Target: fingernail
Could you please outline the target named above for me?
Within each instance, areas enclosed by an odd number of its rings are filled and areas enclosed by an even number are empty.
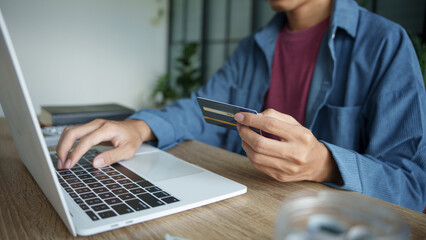
[[[71,159],[68,159],[65,164],[65,167],[66,169],[70,169],[71,165]]]
[[[95,168],[99,168],[104,166],[105,164],[105,162],[103,158],[98,158],[94,160],[93,163],[93,167]]]
[[[234,119],[238,122],[239,122],[243,121],[244,117],[244,115],[240,113],[236,113],[238,114],[235,114]]]
[[[57,165],[58,169],[63,169],[63,165],[61,160],[58,160],[58,161]]]

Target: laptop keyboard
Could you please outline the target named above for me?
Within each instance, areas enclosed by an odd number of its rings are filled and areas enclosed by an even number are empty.
[[[143,210],[177,202],[179,200],[120,164],[115,163],[110,166],[102,168],[93,168],[92,161],[100,152],[94,149],[90,149],[72,169],[59,170],[56,168],[58,159],[56,153],[51,155],[57,174],[58,179],[61,185],[70,196],[90,218],[94,221]]]

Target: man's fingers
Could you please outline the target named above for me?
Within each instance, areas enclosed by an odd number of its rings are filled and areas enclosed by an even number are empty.
[[[300,181],[299,177],[291,175],[287,175],[280,172],[273,168],[272,168],[254,163],[252,161],[252,164],[255,168],[259,170],[280,182],[291,182]]]
[[[277,180],[278,180],[279,173],[278,175],[277,171],[273,168],[272,168],[262,165],[252,162],[252,165],[257,169],[269,176]]]
[[[65,129],[58,142],[56,151],[59,159],[58,164],[58,168],[62,169],[60,165],[61,163],[64,168],[67,158],[68,154],[75,142],[77,140],[88,134],[101,127],[105,120],[98,119],[88,123],[80,126],[76,126],[68,127]]]
[[[267,167],[273,169],[277,172],[279,172],[286,175],[291,175],[297,173],[297,171],[299,167],[295,164],[290,161],[287,161],[282,159],[267,155],[263,154],[257,152],[253,149],[245,142],[243,140],[242,145],[242,146],[251,162],[261,166]]]
[[[277,136],[281,138],[289,140],[294,136],[297,130],[297,126],[293,124],[282,121],[275,118],[262,115],[258,115],[251,113],[242,112],[235,114],[235,120],[240,124],[253,127]]]
[[[295,156],[295,152],[297,149],[292,146],[290,142],[284,141],[279,141],[262,136],[256,133],[252,130],[246,126],[240,124],[239,129],[239,134],[243,142],[247,144],[255,151],[262,154],[278,158],[292,160],[292,156]]]
[[[87,135],[80,139],[80,141],[69,155],[64,167],[69,169],[73,167],[89,149],[95,145],[99,144],[99,143],[112,140],[114,136],[114,133],[107,128],[106,127],[102,127]]]
[[[100,153],[93,161],[93,167],[95,168],[99,168],[107,166],[119,161],[124,160],[130,159],[136,153],[136,149],[130,146],[132,145],[129,144],[124,144],[124,145],[117,148]]]
[[[140,121],[125,121],[121,122],[102,120],[95,120],[90,123],[79,127],[75,127],[67,128],[61,138],[61,142],[57,145],[57,151],[62,161],[58,161],[58,168],[60,169],[73,167],[89,149],[95,145],[109,143],[116,149],[104,152],[95,157],[93,164],[97,168],[109,165],[117,161],[131,158],[136,152],[142,141],[154,139],[151,135],[154,135],[147,124],[141,126]],[[147,136],[141,136],[140,131],[151,131]],[[76,140],[80,140],[71,152],[70,151]]]

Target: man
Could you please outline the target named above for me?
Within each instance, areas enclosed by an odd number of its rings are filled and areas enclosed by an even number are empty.
[[[426,199],[426,96],[418,63],[411,43],[402,27],[360,8],[353,0],[270,0],[270,5],[278,13],[265,28],[243,40],[225,65],[201,88],[188,99],[182,99],[162,110],[146,110],[138,112],[123,122],[96,120],[80,127],[71,127],[66,129],[58,144],[59,168],[71,168],[90,147],[101,142],[111,142],[115,149],[100,154],[94,160],[94,167],[102,167],[133,156],[140,144],[152,140],[159,148],[167,149],[185,140],[194,139],[218,146],[225,146],[229,150],[239,153],[246,153],[255,168],[282,182],[307,180],[321,182],[336,188],[356,191],[419,211],[423,210]],[[235,115],[239,131],[231,131],[205,123],[196,101],[196,95],[262,111],[261,115],[241,113]],[[256,127],[267,133],[266,137],[255,133],[246,126]],[[72,152],[68,154],[76,139],[81,139]]]

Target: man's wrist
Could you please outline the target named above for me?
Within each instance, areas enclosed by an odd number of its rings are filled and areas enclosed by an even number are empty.
[[[328,149],[323,143],[319,142],[319,147],[321,152],[320,156],[322,164],[321,165],[319,177],[316,182],[329,182],[334,183],[339,185],[343,185],[343,180],[340,173],[338,166],[331,153]]]
[[[142,142],[151,141],[156,140],[156,137],[151,129],[146,122],[142,121],[143,120],[131,119],[126,119],[125,122],[129,123],[137,132]]]

